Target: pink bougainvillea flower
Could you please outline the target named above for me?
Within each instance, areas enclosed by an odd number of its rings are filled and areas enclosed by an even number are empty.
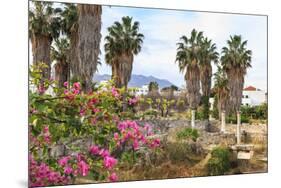
[[[100,111],[100,109],[96,108],[94,108],[91,110],[95,113],[101,112]]]
[[[46,134],[43,136],[43,138],[45,143],[50,144],[51,143],[51,139],[50,135]]]
[[[64,82],[63,86],[64,84],[64,87],[68,87],[68,82],[66,82],[68,81]]]
[[[109,181],[114,182],[118,180],[118,177],[114,171],[109,177],[108,176]]]
[[[134,150],[138,150],[139,148],[139,144],[137,140],[134,140],[133,145]]]
[[[75,82],[73,85],[74,89],[80,91],[81,87],[79,82]]]
[[[155,141],[154,139],[150,145],[151,148],[155,148],[160,146],[160,139],[155,139]]]
[[[89,165],[83,160],[82,160],[78,162],[78,166],[79,172],[82,176],[87,176],[89,172]]]
[[[80,91],[74,88],[73,87],[72,92],[74,95],[78,95]]]
[[[89,151],[92,155],[96,155],[99,154],[100,151],[98,146],[94,145],[90,147]]]
[[[39,84],[38,90],[39,94],[44,94],[46,90],[46,89],[42,83],[40,86]]]
[[[95,118],[91,118],[91,124],[94,125],[97,123],[97,119]]]
[[[70,175],[73,171],[73,170],[70,166],[66,166],[64,169],[64,173],[68,175]]]
[[[101,149],[99,153],[99,155],[100,155],[105,158],[106,157],[110,155],[109,151],[106,149]]]
[[[95,98],[93,98],[89,100],[88,105],[93,105],[97,103],[99,101]]]
[[[81,109],[79,113],[81,115],[79,116],[84,116],[86,111],[85,109]]]
[[[59,158],[58,164],[61,166],[66,166],[66,165],[68,162],[70,158],[70,156],[66,156],[62,157],[60,160]]]
[[[119,134],[118,133],[114,133],[114,139],[116,142],[119,138]]]
[[[134,98],[130,98],[128,102],[129,102],[129,105],[134,105],[138,102],[138,98],[136,97],[132,97]]]
[[[43,131],[45,133],[49,133],[49,128],[46,124],[46,126],[44,126]]]
[[[117,98],[119,97],[119,94],[116,88],[114,87],[112,87],[111,92],[114,97]]]
[[[104,163],[103,161],[104,166],[108,169],[112,169],[117,163],[117,159],[114,158],[110,156],[106,156],[104,159]]]

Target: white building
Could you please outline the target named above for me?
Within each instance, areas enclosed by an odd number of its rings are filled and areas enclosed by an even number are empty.
[[[249,106],[257,106],[267,102],[267,93],[264,91],[256,88],[252,86],[249,86],[243,89],[242,98],[242,105]],[[210,109],[213,110],[214,98],[210,98],[209,101],[210,105]]]
[[[242,101],[242,105],[253,106],[261,105],[263,103],[267,102],[267,96],[265,91],[258,89],[252,86],[249,86],[245,88],[244,87]]]
[[[147,95],[149,90],[148,85],[143,85],[143,86],[139,88],[140,87],[136,87],[134,88],[135,92],[135,95],[139,96],[143,95]]]

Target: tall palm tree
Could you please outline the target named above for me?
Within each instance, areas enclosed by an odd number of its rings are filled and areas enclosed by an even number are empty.
[[[68,56],[70,48],[69,40],[66,38],[55,39],[54,48],[52,45],[51,50],[51,57],[52,61],[56,61],[55,68],[55,79],[58,83],[59,88],[60,87],[63,87],[64,82],[68,81],[69,77],[69,67]]]
[[[125,87],[125,90],[127,90],[127,86],[129,81],[130,81],[133,67],[134,55],[137,55],[141,50],[142,45],[144,36],[143,34],[139,33],[139,22],[135,21],[134,23],[132,17],[125,16],[127,17],[123,17],[121,23],[116,21],[112,26],[108,28],[108,34],[105,38],[105,55],[106,63],[112,67],[112,78],[114,78],[116,87]]]
[[[31,41],[32,46],[33,64],[35,65],[39,63],[43,63],[47,66],[42,71],[42,79],[49,79],[50,77],[51,63],[50,56],[51,44],[53,40],[59,37],[60,31],[60,18],[58,13],[61,12],[61,8],[53,8],[52,3],[48,2],[40,2],[36,1],[31,4],[29,12],[29,37]]]
[[[227,104],[227,100],[229,96],[228,81],[225,73],[221,67],[222,66],[218,66],[218,70],[217,71],[214,75],[215,83],[214,87],[216,98],[217,96],[218,101],[217,105],[219,112],[221,120],[221,132],[225,133],[225,121]]]
[[[201,52],[200,56],[201,56],[199,64],[200,68],[200,77],[202,93],[202,99],[204,110],[204,119],[209,119],[209,100],[211,89],[212,68],[211,62],[217,63],[219,55],[216,51],[216,45],[210,40],[206,37],[207,38],[204,38],[201,44]]]
[[[77,7],[78,18],[77,22],[78,26],[77,33],[78,36],[77,41],[76,51],[77,55],[77,70],[78,76],[82,83],[82,88],[85,93],[91,91],[92,86],[92,82],[93,76],[96,71],[99,60],[100,49],[101,31],[101,21],[102,7],[101,5],[79,4]]]
[[[242,93],[244,85],[244,76],[246,75],[248,67],[251,67],[251,61],[252,51],[247,49],[247,41],[242,41],[242,37],[237,35],[233,35],[235,36],[230,36],[230,40],[227,40],[227,46],[222,48],[222,53],[221,60],[222,66],[226,74],[229,81],[228,86],[230,92],[229,95],[229,101],[228,105],[229,105],[231,111],[237,113],[237,143],[240,144],[240,123],[241,125],[240,109],[242,98]]]
[[[78,16],[77,5],[73,4],[66,3],[64,6],[63,10],[61,13],[62,21],[61,19],[61,24],[62,34],[66,35],[70,42],[70,52],[68,55],[68,60],[70,64],[71,73],[72,77],[76,78],[80,77],[78,76],[79,74],[78,61],[77,50],[76,52],[77,47],[78,35]]]
[[[153,81],[149,83],[148,88],[149,92],[154,92],[154,91],[158,92],[159,88],[159,84],[157,82]]]
[[[195,111],[198,106],[200,102],[200,71],[199,67],[201,48],[200,46],[202,41],[203,36],[203,32],[198,32],[194,29],[193,28],[190,38],[183,36],[180,39],[181,43],[180,41],[177,45],[178,45],[176,57],[176,62],[178,62],[179,68],[181,72],[185,72],[185,77],[187,89],[187,96],[188,102],[192,112],[192,118],[191,125],[193,129],[195,126]]]

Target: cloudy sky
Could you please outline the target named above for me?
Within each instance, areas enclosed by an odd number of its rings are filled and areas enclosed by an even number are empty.
[[[145,37],[142,50],[135,58],[133,70],[133,74],[140,74],[148,76],[153,76],[166,79],[179,86],[184,85],[184,78],[183,74],[179,73],[178,67],[175,63],[176,45],[182,35],[189,35],[193,28],[204,32],[204,35],[210,38],[217,44],[219,53],[231,34],[242,35],[243,39],[248,41],[248,48],[253,51],[252,64],[252,68],[248,70],[248,73],[246,77],[245,86],[252,85],[258,88],[266,90],[267,86],[267,29],[266,16],[243,15],[215,13],[169,10],[120,7],[104,6],[102,17],[102,33],[103,37],[101,46],[102,50],[101,58],[102,64],[99,68],[99,74],[111,74],[111,69],[104,63],[104,49],[103,51],[104,38],[107,34],[107,28],[112,25],[114,21],[118,21],[124,16],[132,16],[133,19],[140,22],[140,31]]]

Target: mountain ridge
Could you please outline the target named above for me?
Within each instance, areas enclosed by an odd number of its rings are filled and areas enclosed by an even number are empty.
[[[166,79],[158,78],[154,76],[150,75],[151,76],[147,76],[139,74],[132,74],[130,82],[128,84],[129,87],[142,87],[143,85],[147,85],[151,82],[157,82],[160,88],[168,87],[175,84]],[[99,82],[105,80],[109,80],[111,79],[111,75],[109,74],[96,74],[93,79],[94,82]]]

